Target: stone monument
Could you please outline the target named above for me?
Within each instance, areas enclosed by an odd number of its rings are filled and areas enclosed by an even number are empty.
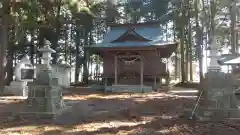
[[[28,88],[27,84],[28,82],[32,82],[34,77],[34,68],[31,63],[27,54],[26,56],[24,56],[16,66],[15,69],[15,81],[12,81],[10,84],[10,86],[6,86],[7,91],[12,93],[13,94],[17,96],[22,96],[27,97],[28,95]]]
[[[197,115],[200,120],[220,120],[232,118],[239,118],[240,116],[240,111],[238,107],[238,100],[235,93],[237,92],[236,90],[240,85],[240,83],[235,75],[231,74],[226,74],[222,72],[208,72],[202,84],[203,86],[203,93],[201,98],[200,99],[199,106],[197,110],[196,117]]]
[[[208,71],[202,83],[201,84],[202,89],[201,92],[199,99],[195,107],[196,111],[194,110],[193,114],[199,119],[202,120],[218,120],[231,119],[240,118],[240,112],[238,106],[238,100],[236,94],[236,89],[240,86],[239,77],[234,74],[228,74],[221,72],[221,67],[218,62],[220,58],[218,55],[218,48],[214,37],[214,41],[212,44],[210,52],[210,56],[211,60],[209,68],[208,66]]]
[[[53,69],[54,75],[55,76],[59,79],[58,80],[59,85],[63,87],[64,88],[70,88],[70,82],[71,84],[70,79],[70,74],[71,66],[67,64],[54,64],[52,65],[51,65]]]
[[[38,51],[42,52],[43,65],[42,63],[40,67],[39,66],[39,71],[37,74],[36,78],[37,79],[32,82],[28,83],[29,90],[28,97],[26,100],[26,106],[25,111],[21,113],[24,116],[34,116],[42,118],[54,118],[58,115],[64,112],[68,107],[65,106],[63,99],[61,86],[58,83],[58,78],[53,78],[52,73],[52,69],[50,65],[51,57],[51,53],[52,53],[56,52],[54,50],[50,48],[50,44],[49,41],[46,41],[45,46]]]
[[[70,88],[70,74],[71,66],[67,64],[51,64],[51,66],[53,74],[52,74],[54,78],[58,78],[58,84],[62,87],[68,89],[66,88]],[[36,71],[37,73],[40,72],[41,66],[41,64],[37,64],[36,67]]]

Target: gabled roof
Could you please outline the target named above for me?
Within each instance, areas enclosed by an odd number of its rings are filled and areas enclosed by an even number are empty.
[[[145,38],[140,35],[136,32],[134,26],[133,28],[129,28],[125,33],[118,38],[112,41],[111,43],[118,42],[135,41],[139,41],[143,42],[152,41],[150,40]]]
[[[132,24],[117,24],[111,25],[110,29],[104,38],[104,40],[100,43],[96,45],[88,46],[84,46],[91,48],[91,51],[100,55],[103,55],[105,51],[123,50],[134,49],[139,49],[148,50],[157,49],[160,51],[161,57],[169,58],[168,57],[177,49],[178,43],[173,41],[166,41],[163,29],[160,27],[160,23],[156,22],[151,22],[153,23]]]
[[[133,49],[148,50],[157,49],[160,51],[161,57],[163,57],[167,58],[177,49],[178,43],[173,41],[167,41],[165,40],[165,36],[163,30],[160,26],[160,23],[156,22],[150,22],[152,23],[131,24],[117,24],[111,25],[111,27],[101,43],[95,45],[89,46],[84,46],[91,49],[92,52],[97,54],[102,55],[107,51],[124,50]]]
[[[111,25],[109,31],[104,38],[104,39],[101,43],[90,47],[137,47],[158,46],[162,46],[170,44],[173,44],[173,41],[165,41],[165,36],[163,36],[163,31],[161,27],[160,28],[160,24],[155,22],[156,23],[128,24],[123,24]],[[123,39],[127,36],[136,36],[133,38],[137,40],[129,40]]]
[[[161,40],[163,41],[164,39],[162,29],[160,28],[160,24],[156,23],[152,24],[144,24],[146,25],[140,24],[136,24],[132,25],[128,24],[129,25],[124,24],[120,25],[114,25],[110,26],[110,30],[109,31],[104,38],[104,40],[99,44],[96,46],[100,46],[107,43],[110,43],[115,40],[125,35],[125,34],[129,34],[129,28],[130,30],[134,29],[134,32],[136,36],[140,36],[142,38],[146,39],[150,41]]]

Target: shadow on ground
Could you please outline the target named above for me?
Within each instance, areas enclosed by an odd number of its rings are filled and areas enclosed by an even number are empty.
[[[120,93],[122,94],[117,93],[86,92],[74,92],[66,94],[66,104],[72,106],[71,110],[54,120],[33,119],[29,120],[23,119],[19,116],[1,118],[0,131],[1,134],[12,133],[17,133],[26,135],[29,134],[52,135],[57,135],[61,134],[68,135],[93,135],[97,134],[108,135],[130,135],[143,134],[156,135],[160,134],[169,135],[173,134],[178,135],[182,134],[187,135],[198,135],[203,134],[219,135],[226,134],[231,135],[240,134],[236,127],[228,128],[223,124],[218,125],[215,123],[201,123],[189,120],[179,117],[183,114],[184,108],[193,107],[194,99],[181,98],[163,93],[136,94]],[[2,104],[3,112],[2,110],[1,115],[5,112],[14,111],[21,111],[22,107],[22,102],[16,103]],[[224,130],[218,130],[220,125],[220,129],[226,129]],[[7,115],[11,116],[12,114]]]

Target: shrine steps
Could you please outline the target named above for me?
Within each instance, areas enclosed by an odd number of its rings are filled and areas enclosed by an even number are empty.
[[[144,86],[138,85],[114,85],[110,86],[106,86],[105,88],[105,91],[110,92],[131,92],[135,93],[144,92],[152,92],[153,90],[154,89],[150,86],[148,86],[142,85]]]

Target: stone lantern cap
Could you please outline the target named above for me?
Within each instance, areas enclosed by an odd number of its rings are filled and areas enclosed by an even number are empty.
[[[45,46],[44,47],[39,49],[40,52],[45,52],[54,53],[57,52],[50,47],[50,42],[47,40],[45,40]]]

